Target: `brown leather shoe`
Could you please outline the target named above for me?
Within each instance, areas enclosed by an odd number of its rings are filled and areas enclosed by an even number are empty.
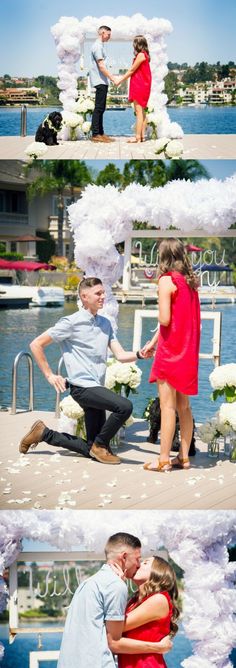
[[[23,438],[20,443],[19,448],[20,453],[26,454],[31,446],[32,446],[36,447],[38,443],[42,440],[42,436],[46,426],[41,420],[37,420],[32,426],[30,430]]]
[[[98,446],[95,442],[93,444],[90,450],[90,456],[100,463],[109,464],[113,465],[122,463],[119,457],[113,454],[103,447]]]
[[[104,138],[105,138],[106,142],[108,140],[110,142],[114,142],[116,141],[115,138],[113,138],[105,134],[101,136]]]
[[[92,135],[91,141],[96,142],[101,142],[105,141],[103,139],[103,135],[94,135],[93,137]]]

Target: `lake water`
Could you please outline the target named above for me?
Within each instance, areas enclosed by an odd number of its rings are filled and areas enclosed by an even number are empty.
[[[65,303],[64,308],[39,308],[19,310],[0,310],[0,348],[1,352],[0,365],[0,372],[2,381],[0,387],[0,405],[8,407],[11,403],[11,375],[14,358],[21,349],[27,351],[30,341],[52,325],[61,317],[73,313],[76,308],[75,303]],[[215,413],[220,401],[214,402],[210,401],[211,388],[209,382],[209,375],[213,368],[212,360],[200,360],[199,387],[199,396],[191,398],[193,413],[196,421],[201,422]],[[236,361],[236,341],[235,337],[236,325],[236,305],[230,304],[216,306],[222,313],[221,364]],[[134,407],[134,415],[140,418],[149,398],[155,395],[156,389],[155,384],[149,384],[148,379],[152,360],[139,361],[139,366],[142,370],[142,382],[137,395],[131,395]],[[55,407],[55,391],[46,381],[35,364],[35,399],[34,406],[36,410],[46,410],[53,411]],[[132,350],[133,332],[135,305],[120,305],[118,337],[125,349]],[[18,407],[25,408],[27,403],[28,388],[26,364],[21,364],[19,368],[18,385]],[[201,344],[201,352],[211,351],[213,334],[212,321],[203,321]],[[47,355],[51,366],[56,373],[60,352],[57,345],[47,347]],[[142,344],[150,338],[150,332],[155,329],[156,324],[155,320],[144,318]]]
[[[236,107],[226,107],[206,106],[202,105],[199,107],[172,107],[168,108],[168,113],[172,121],[177,122],[182,126],[184,133],[189,134],[232,134],[236,133]],[[105,131],[109,134],[118,136],[123,135],[127,136],[133,134],[132,126],[133,126],[135,119],[132,109],[129,108],[123,111],[107,111],[105,114]],[[0,107],[0,136],[16,136],[20,134],[20,118],[21,112],[20,108],[8,107]],[[35,107],[28,108],[27,135],[34,135],[38,126],[50,111],[55,110],[55,107],[42,108]]]
[[[6,624],[0,626],[0,639],[3,643],[5,647],[5,657],[3,663],[1,664],[2,668],[29,668],[28,657],[30,651],[37,651],[38,640],[37,635],[29,635],[17,636],[13,644],[9,647],[8,640],[8,625]],[[183,629],[181,628],[174,641],[174,649],[166,656],[166,660],[168,668],[180,668],[181,662],[191,654],[191,645],[189,641],[184,635]],[[43,636],[43,650],[55,650],[59,649],[61,641],[61,634],[57,633],[55,628],[55,633],[46,635]],[[56,668],[56,661],[46,662],[40,662],[40,668]],[[47,624],[39,622],[42,627]],[[36,624],[31,623],[31,627]]]
[[[0,624],[0,641],[5,645],[5,657],[1,664],[2,668],[29,668],[29,651],[38,651],[38,639],[37,635],[26,634],[20,636],[16,636],[14,643],[9,646],[8,639],[8,624]],[[171,652],[164,656],[167,664],[168,668],[181,668],[182,661],[192,654],[192,645],[188,639],[184,634],[183,628],[180,623],[179,631],[174,640],[174,646]],[[56,624],[54,624],[55,628],[55,633],[42,635],[43,645],[42,650],[59,650],[61,641],[61,634],[56,633]],[[40,661],[40,668],[56,668],[56,661]],[[234,650],[231,656],[232,665],[236,667],[236,650]],[[40,622],[40,626],[46,626],[45,622]],[[35,623],[31,622],[31,627],[38,625]],[[47,626],[49,626],[48,621]]]

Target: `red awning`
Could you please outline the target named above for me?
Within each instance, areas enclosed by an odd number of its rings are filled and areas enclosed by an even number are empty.
[[[186,250],[189,252],[200,252],[204,250],[205,249],[189,244],[186,245]]]
[[[37,271],[41,269],[48,270],[55,270],[56,268],[54,265],[50,264],[31,261],[15,261],[5,260],[0,258],[0,269],[14,270],[29,271]]]

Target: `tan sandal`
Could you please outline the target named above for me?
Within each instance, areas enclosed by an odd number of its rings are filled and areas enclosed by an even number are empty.
[[[176,460],[176,464],[174,460],[172,460],[171,464],[173,468],[181,468],[186,470],[190,468],[190,461],[188,457],[187,458],[183,458],[179,455],[177,455],[174,459]]]
[[[144,470],[151,471],[160,472],[164,472],[171,471],[172,467],[172,466],[169,461],[160,462],[160,460],[157,467],[153,467],[151,466],[152,462],[148,462],[143,466]]]

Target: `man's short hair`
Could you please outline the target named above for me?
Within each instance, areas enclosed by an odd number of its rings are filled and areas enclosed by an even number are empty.
[[[111,28],[105,25],[103,25],[99,27],[98,32],[103,31],[101,30],[106,30],[107,32],[111,32]]]
[[[134,536],[131,534],[123,532],[119,532],[109,537],[105,547],[105,554],[108,559],[109,554],[113,552],[118,553],[125,546],[129,547],[133,549],[141,548],[141,543],[138,537]]]
[[[80,295],[82,291],[83,290],[87,288],[91,288],[97,285],[102,285],[102,283],[101,279],[94,277],[87,277],[80,282],[78,290]]]

